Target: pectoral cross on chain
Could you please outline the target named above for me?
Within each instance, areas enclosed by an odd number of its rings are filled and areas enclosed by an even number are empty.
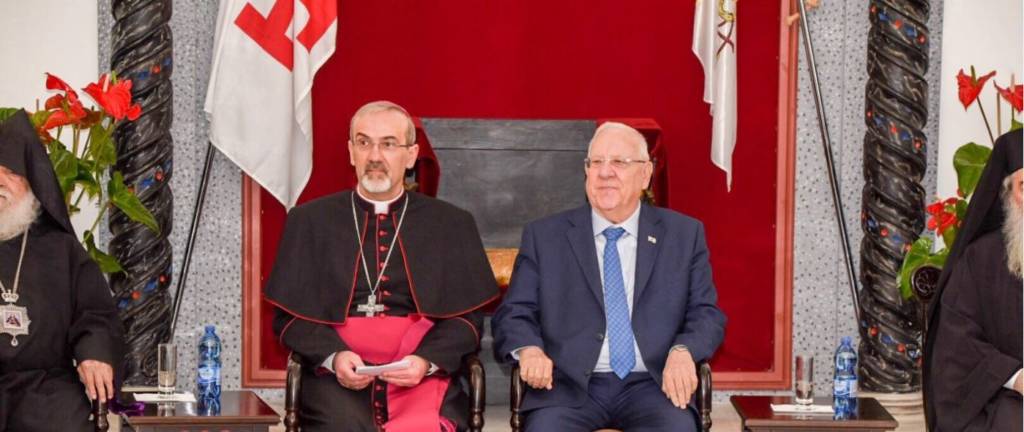
[[[357,306],[357,312],[361,313],[365,313],[365,317],[374,317],[378,313],[384,312],[385,308],[383,304],[377,304],[375,294],[371,294],[367,297],[367,301],[365,304],[361,304]]]

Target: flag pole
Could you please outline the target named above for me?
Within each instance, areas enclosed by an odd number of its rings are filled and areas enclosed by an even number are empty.
[[[840,234],[845,260],[847,276],[855,314],[858,324],[860,320],[858,288],[853,258],[846,222],[833,156],[830,136],[815,59],[808,18],[804,0],[797,0],[800,16],[800,23],[812,86],[826,164],[837,224]]]
[[[208,141],[207,145],[205,159],[202,172],[189,232],[184,253],[182,266],[173,298],[173,305],[170,329],[169,339],[172,340],[174,335],[189,271],[192,255],[194,248],[196,236],[204,205],[214,153],[212,144]]]

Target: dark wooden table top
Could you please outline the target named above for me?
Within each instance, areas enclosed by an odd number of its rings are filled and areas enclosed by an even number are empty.
[[[769,428],[773,427],[819,429],[828,430],[859,429],[884,430],[898,428],[898,423],[874,398],[858,398],[857,414],[850,419],[834,420],[831,414],[811,414],[777,413],[772,411],[771,404],[795,404],[793,397],[769,396],[733,396],[729,399],[742,419],[746,428]],[[831,405],[832,398],[815,398],[815,405]]]
[[[242,390],[240,391],[223,391],[220,398],[221,408],[219,415],[200,415],[197,403],[170,402],[166,403],[147,403],[142,414],[123,415],[127,422],[131,425],[161,425],[174,424],[178,425],[201,424],[206,425],[229,424],[260,424],[275,425],[280,422],[280,416],[252,391]],[[127,397],[128,401],[134,401],[134,397]]]

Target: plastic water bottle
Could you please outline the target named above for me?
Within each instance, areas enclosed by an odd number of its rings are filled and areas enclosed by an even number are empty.
[[[214,325],[206,325],[204,334],[199,341],[198,350],[197,386],[199,409],[203,415],[217,415],[220,411],[221,377],[221,362],[220,358],[221,348],[220,338],[216,335]]]
[[[833,400],[834,415],[835,419],[846,419],[857,416],[857,391],[858,387],[856,374],[858,361],[857,354],[852,345],[852,338],[844,335],[835,355],[834,387]]]

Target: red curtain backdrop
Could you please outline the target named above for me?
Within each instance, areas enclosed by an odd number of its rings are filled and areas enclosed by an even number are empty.
[[[490,1],[461,0],[340,1],[337,52],[318,74],[313,91],[315,170],[299,203],[355,185],[346,147],[349,118],[361,104],[384,98],[406,107],[414,116],[510,119],[594,119],[614,117],[652,118],[662,127],[661,141],[667,153],[669,207],[704,221],[720,305],[729,318],[725,342],[712,362],[715,372],[772,370],[773,366],[775,291],[776,208],[780,45],[780,1],[741,1],[738,12],[739,118],[732,193],[726,191],[725,174],[710,163],[710,119],[708,106],[702,101],[703,71],[690,49],[694,2],[673,0],[560,2],[547,0]],[[271,270],[285,215],[283,209],[264,191],[261,218],[262,283]],[[264,303],[262,367],[283,369],[286,352],[277,345],[269,329],[271,309]]]

